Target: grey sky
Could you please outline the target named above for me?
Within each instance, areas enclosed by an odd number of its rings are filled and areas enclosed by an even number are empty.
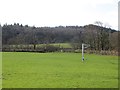
[[[104,23],[104,24],[108,24],[111,25],[111,28],[118,29],[118,0],[0,0],[0,12],[1,10],[0,17],[0,23],[3,24],[7,23],[9,24],[13,24],[14,22],[23,24],[23,25],[27,24],[31,26],[52,26],[57,26],[61,25],[65,26],[72,25],[77,25],[81,26],[89,24],[93,24],[96,21],[100,21]]]

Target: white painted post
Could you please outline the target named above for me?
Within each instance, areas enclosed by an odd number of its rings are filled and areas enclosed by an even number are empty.
[[[84,61],[84,44],[82,44],[82,61]]]

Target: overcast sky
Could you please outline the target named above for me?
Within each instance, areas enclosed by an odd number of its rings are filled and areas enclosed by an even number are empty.
[[[61,25],[65,26],[72,25],[76,25],[83,26],[89,24],[94,24],[95,21],[100,21],[111,26],[111,28],[116,29],[118,29],[118,1],[120,0],[0,0],[0,12],[1,10],[0,17],[0,22],[2,25],[6,23],[11,24],[15,23],[19,23],[24,25],[29,24],[27,25],[33,26],[33,25],[38,27],[45,26],[50,26],[52,27]]]

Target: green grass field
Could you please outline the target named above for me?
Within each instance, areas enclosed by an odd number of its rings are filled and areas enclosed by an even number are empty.
[[[81,60],[81,54],[79,53],[41,53],[21,52],[3,52],[3,88],[117,88],[118,86],[118,60],[117,56],[105,56],[90,54],[91,55],[86,54],[85,57],[88,59],[83,62]]]

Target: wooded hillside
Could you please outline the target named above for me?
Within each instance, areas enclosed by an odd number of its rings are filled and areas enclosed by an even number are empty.
[[[3,25],[2,30],[2,42],[3,46],[8,45],[27,45],[34,44],[32,45],[42,44],[59,43],[69,43],[71,44],[73,48],[81,48],[81,43],[85,43],[90,44],[90,49],[93,50],[118,50],[118,31],[114,30],[110,28],[106,28],[101,26],[93,25],[93,24],[82,26],[67,26],[49,27],[38,27],[32,26],[32,27],[27,25],[23,26],[22,24],[16,23],[13,25],[6,25],[8,24]]]

